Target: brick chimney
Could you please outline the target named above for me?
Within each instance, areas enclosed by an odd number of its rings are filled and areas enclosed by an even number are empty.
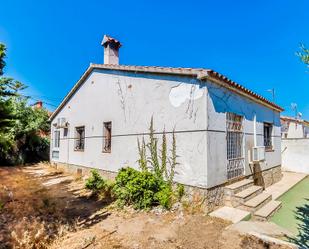
[[[37,101],[34,105],[34,107],[38,109],[42,109],[43,105],[43,102],[41,101]]]
[[[117,40],[113,38],[106,35],[104,35],[101,45],[104,47],[104,64],[110,64],[119,65],[119,48],[121,47],[121,43]]]

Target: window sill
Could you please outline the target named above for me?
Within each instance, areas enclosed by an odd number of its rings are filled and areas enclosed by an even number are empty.
[[[276,151],[272,148],[268,148],[270,149],[265,149],[265,152],[272,152]]]
[[[74,151],[79,152],[84,152],[84,149],[74,149]]]

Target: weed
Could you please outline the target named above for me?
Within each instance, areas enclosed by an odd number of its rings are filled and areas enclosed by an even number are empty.
[[[85,187],[90,190],[92,191],[92,193],[96,195],[97,194],[107,186],[105,179],[101,176],[97,170],[93,169],[92,171],[91,169],[91,176],[86,180]]]
[[[183,197],[185,193],[185,189],[183,184],[177,183],[176,188],[176,195],[178,200],[180,201],[182,197]]]

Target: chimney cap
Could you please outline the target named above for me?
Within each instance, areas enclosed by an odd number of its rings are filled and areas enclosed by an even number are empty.
[[[114,38],[111,37],[107,35],[104,35],[101,45],[105,47],[109,44],[111,43],[115,43],[113,44],[116,45],[119,49],[122,45],[119,41]]]

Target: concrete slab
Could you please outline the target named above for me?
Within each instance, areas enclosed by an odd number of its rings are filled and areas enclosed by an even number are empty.
[[[304,179],[307,175],[302,173],[288,172],[283,172],[283,176],[281,180],[265,189],[264,192],[272,195],[272,197],[274,200],[278,198],[283,194],[286,192],[299,182]]]
[[[47,181],[43,182],[42,184],[45,186],[49,186],[54,185],[67,181],[72,181],[73,179],[73,177],[71,176],[64,176],[62,177],[52,178]]]
[[[249,196],[262,189],[262,187],[258,186],[253,186],[249,187],[249,188],[242,191],[234,195],[236,196],[234,197],[245,198]]]
[[[238,182],[225,186],[225,188],[229,189],[234,190],[241,187],[248,185],[253,183],[253,180],[249,179],[245,179],[241,181],[238,181]]]
[[[224,207],[218,209],[214,211],[209,214],[210,216],[219,218],[227,220],[233,222],[231,223],[236,223],[240,221],[249,219],[251,217],[251,213],[246,211],[231,207],[224,206]]]
[[[264,192],[260,194],[244,203],[244,205],[251,208],[251,207],[254,208],[258,207],[260,205],[268,200],[268,199],[271,200],[271,195],[267,193]]]
[[[281,202],[279,201],[275,201],[273,200],[260,209],[254,213],[254,216],[258,216],[267,219],[281,206]]]
[[[242,234],[252,233],[253,232],[273,237],[281,238],[287,236],[293,236],[293,234],[289,231],[271,222],[248,221],[240,221],[239,223],[230,225],[227,229],[237,231]]]

